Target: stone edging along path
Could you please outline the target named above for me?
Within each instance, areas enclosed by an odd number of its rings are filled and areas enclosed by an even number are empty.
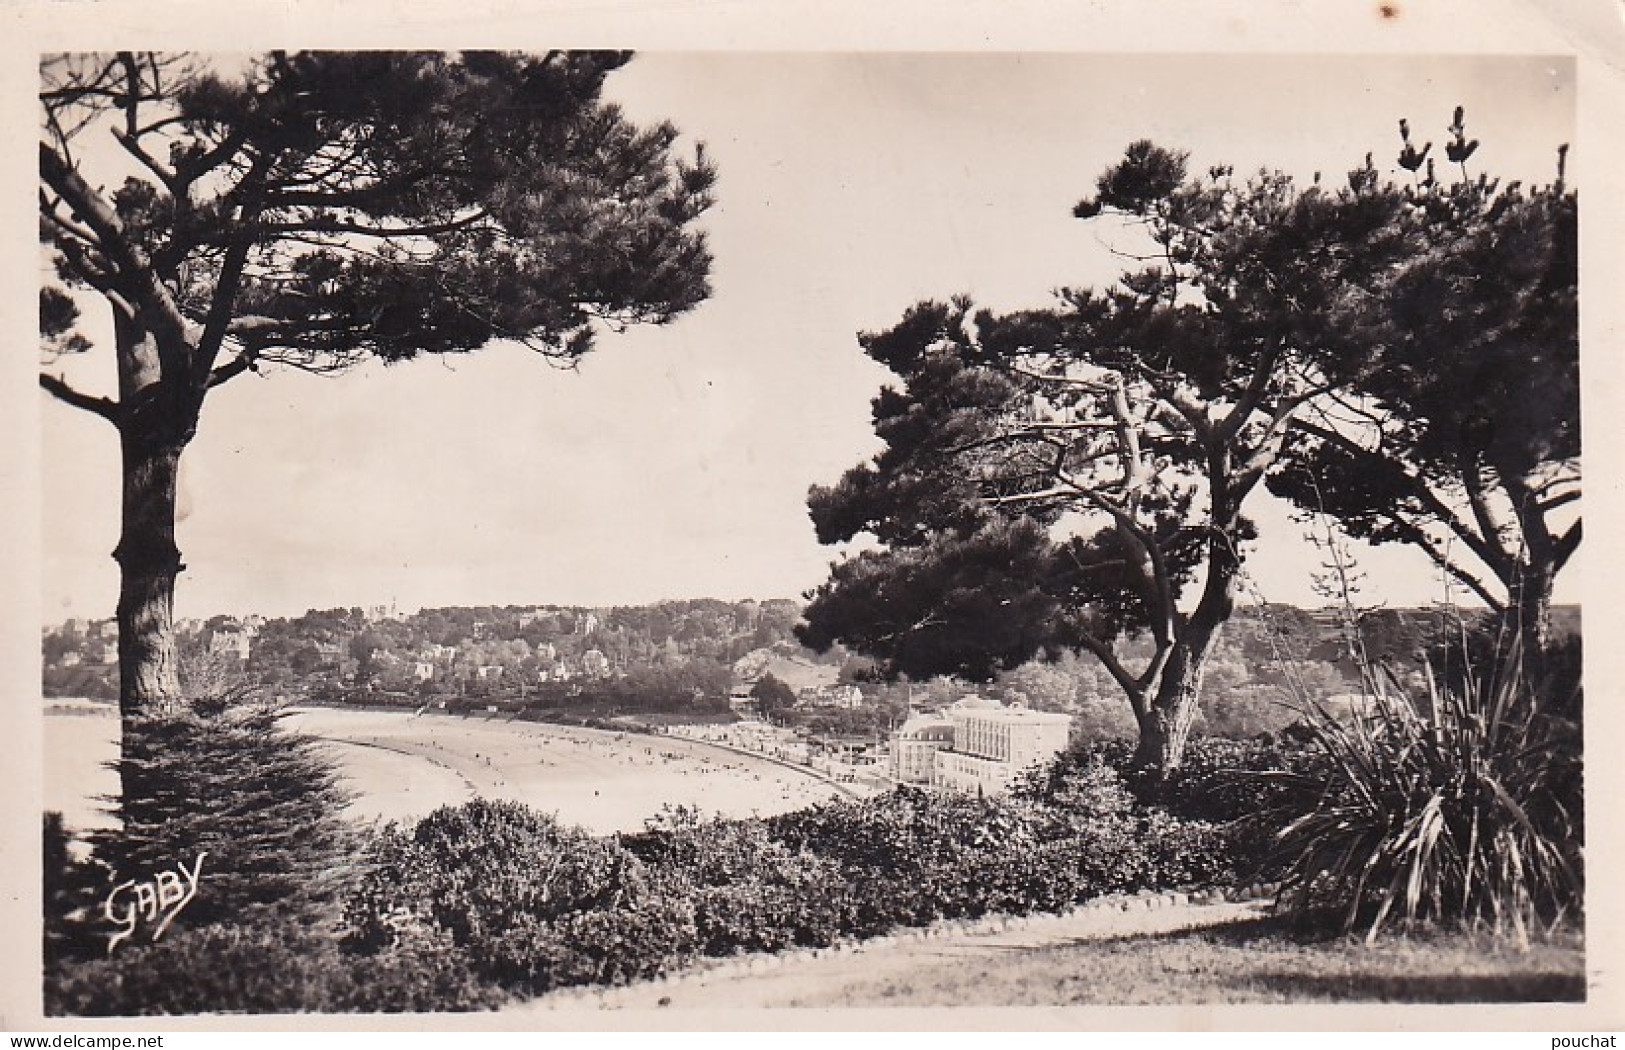
[[[662,977],[625,986],[588,986],[563,989],[505,1008],[504,1013],[526,1012],[705,1007],[760,1007],[778,1005],[786,986],[844,973],[864,955],[876,966],[890,958],[899,961],[914,953],[950,947],[967,951],[1008,952],[1014,939],[1022,947],[1037,949],[1125,935],[1162,933],[1239,921],[1265,914],[1276,888],[1258,885],[1227,891],[1148,893],[1100,897],[1062,913],[989,916],[972,920],[951,920],[824,948],[753,954],[701,961]]]

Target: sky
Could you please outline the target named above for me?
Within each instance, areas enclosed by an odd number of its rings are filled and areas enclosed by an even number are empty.
[[[815,543],[804,497],[876,451],[867,405],[888,376],[860,353],[854,334],[891,325],[916,300],[964,293],[996,310],[1046,305],[1054,287],[1108,284],[1120,265],[1107,248],[1110,226],[1073,220],[1070,209],[1129,142],[1142,137],[1191,152],[1192,170],[1227,162],[1243,172],[1266,166],[1336,183],[1370,151],[1381,169],[1393,169],[1399,117],[1441,147],[1454,105],[1464,105],[1482,169],[1531,181],[1551,178],[1557,145],[1574,140],[1575,75],[1566,59],[1432,57],[680,53],[643,52],[605,88],[637,121],[672,120],[688,148],[701,139],[718,170],[717,204],[703,219],[715,257],[712,299],[671,325],[606,336],[576,371],[561,371],[520,347],[497,345],[466,357],[362,368],[335,380],[288,372],[244,376],[212,393],[184,466],[177,616],[258,612],[274,616],[339,605],[627,604],[686,597],[790,597],[819,584],[836,552]],[[44,619],[110,615],[116,600],[117,446],[110,426],[41,396]],[[1264,534],[1249,565],[1258,592],[1270,600],[1319,605],[1309,580],[1320,559],[1282,509],[1260,494],[1249,507]],[[1356,549],[1369,604],[1418,605],[1444,596],[1438,573],[1411,551]],[[111,361],[100,351],[70,363],[68,376],[90,390],[112,390]],[[1569,173],[1583,185],[1584,147],[1576,143]]]

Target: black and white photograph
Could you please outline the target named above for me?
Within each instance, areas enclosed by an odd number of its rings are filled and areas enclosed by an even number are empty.
[[[207,31],[40,19],[7,55],[7,127],[36,126],[33,253],[6,299],[39,348],[5,379],[19,444],[8,684],[7,886],[16,902],[4,1028],[59,1031],[104,1021],[386,1025],[407,1016],[476,1029],[835,1027],[1099,1027],[1097,1011],[1134,1006],[1187,1027],[1380,1027],[1617,1030],[1610,832],[1619,568],[1605,503],[1617,490],[1617,309],[1620,158],[1590,112],[1619,113],[1620,10],[1531,6],[1495,31],[1399,4],[1351,5],[1346,36],[1294,47],[1238,10],[1194,15],[1223,45],[1192,47],[1193,31],[1099,13],[1103,34],[1030,27],[955,41],[891,27],[794,39],[760,12],[752,34],[606,30],[508,11],[329,27],[296,19]],[[7,238],[23,252],[22,150],[8,175]]]

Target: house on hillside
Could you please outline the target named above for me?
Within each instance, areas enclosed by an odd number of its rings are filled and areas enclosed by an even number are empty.
[[[818,684],[803,687],[797,693],[797,705],[802,706],[851,710],[861,708],[864,700],[863,694],[857,686],[845,685]]]
[[[761,712],[759,702],[752,693],[753,684],[741,682],[731,686],[728,696],[729,708],[735,715],[748,720],[754,720],[760,718]]]
[[[240,662],[245,662],[249,659],[251,646],[252,633],[239,627],[227,627],[212,631],[208,642],[207,650],[209,654],[234,659]]]
[[[591,677],[605,678],[611,675],[611,663],[604,653],[596,649],[590,649],[582,654],[581,663],[583,673]]]

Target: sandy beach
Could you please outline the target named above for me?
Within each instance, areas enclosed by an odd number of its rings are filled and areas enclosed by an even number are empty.
[[[294,712],[287,724],[324,740],[356,797],[349,810],[357,819],[412,820],[442,805],[480,796],[520,801],[597,833],[638,830],[665,805],[695,807],[704,813],[731,816],[767,815],[798,809],[839,795],[835,786],[771,761],[680,738],[565,727],[487,717],[309,708]],[[116,790],[117,780],[105,766],[116,754],[117,719],[111,708],[86,714],[47,713],[45,807],[62,811],[70,827],[85,828],[108,824],[95,797]]]

